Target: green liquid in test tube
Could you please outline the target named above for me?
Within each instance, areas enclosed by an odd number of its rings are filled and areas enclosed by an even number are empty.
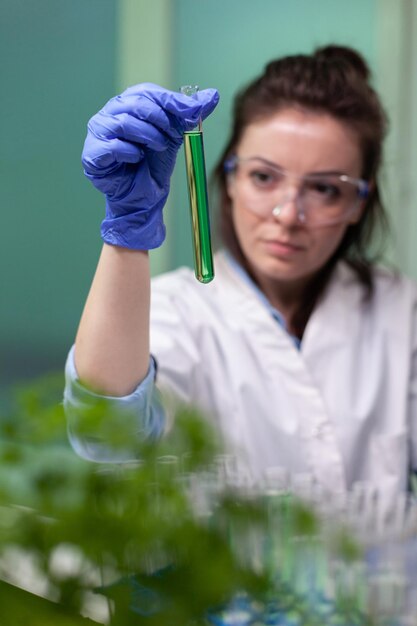
[[[192,225],[195,274],[198,280],[203,283],[208,283],[213,279],[214,274],[210,227],[206,173],[205,165],[202,124],[200,119],[198,127],[184,133],[184,143],[186,170]],[[191,96],[198,91],[198,86],[181,86],[181,93]]]

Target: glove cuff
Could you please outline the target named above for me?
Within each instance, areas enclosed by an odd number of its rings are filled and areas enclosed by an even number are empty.
[[[101,237],[107,244],[120,246],[131,249],[142,250],[147,250],[154,249],[160,246],[165,239],[166,231],[161,210],[154,209],[146,214],[133,214],[111,218],[104,219],[101,225]]]

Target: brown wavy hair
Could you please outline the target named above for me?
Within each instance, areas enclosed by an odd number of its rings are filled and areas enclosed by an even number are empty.
[[[382,150],[388,122],[385,112],[378,96],[370,83],[371,73],[366,61],[356,50],[345,46],[330,45],[317,49],[310,55],[293,55],[274,60],[266,65],[262,74],[237,94],[234,103],[231,135],[213,172],[213,181],[219,207],[218,232],[222,243],[250,274],[250,270],[236,235],[232,218],[231,201],[227,192],[227,175],[223,163],[234,154],[247,126],[256,121],[265,119],[288,107],[330,115],[354,131],[359,140],[363,159],[362,178],[373,183],[362,217],[358,223],[349,225],[339,247],[310,284],[298,309],[291,320],[291,326],[300,337],[317,300],[323,291],[338,260],[343,259],[352,267],[365,289],[365,297],[371,299],[373,291],[372,267],[382,252],[382,244],[389,229],[387,214],[382,203],[378,185],[378,175],[382,160]]]

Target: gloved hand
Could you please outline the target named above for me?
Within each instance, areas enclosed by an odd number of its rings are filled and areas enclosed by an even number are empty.
[[[84,146],[82,160],[85,174],[106,197],[106,216],[101,225],[101,236],[106,243],[134,249],[150,249],[160,246],[165,237],[165,227],[163,221],[162,210],[168,196],[171,176],[174,166],[177,152],[182,143],[184,131],[190,130],[213,111],[219,100],[218,92],[214,89],[206,89],[192,96],[166,90],[154,84],[144,83],[129,88],[120,95],[110,100],[88,123],[88,132]]]

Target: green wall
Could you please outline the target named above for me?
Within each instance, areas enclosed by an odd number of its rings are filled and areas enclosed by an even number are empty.
[[[0,194],[1,227],[0,263],[1,269],[0,343],[0,385],[49,369],[62,367],[66,352],[74,334],[93,271],[100,245],[97,224],[102,211],[102,200],[82,174],[80,156],[88,118],[106,101],[115,88],[116,4],[111,0],[0,0],[1,111]]]

